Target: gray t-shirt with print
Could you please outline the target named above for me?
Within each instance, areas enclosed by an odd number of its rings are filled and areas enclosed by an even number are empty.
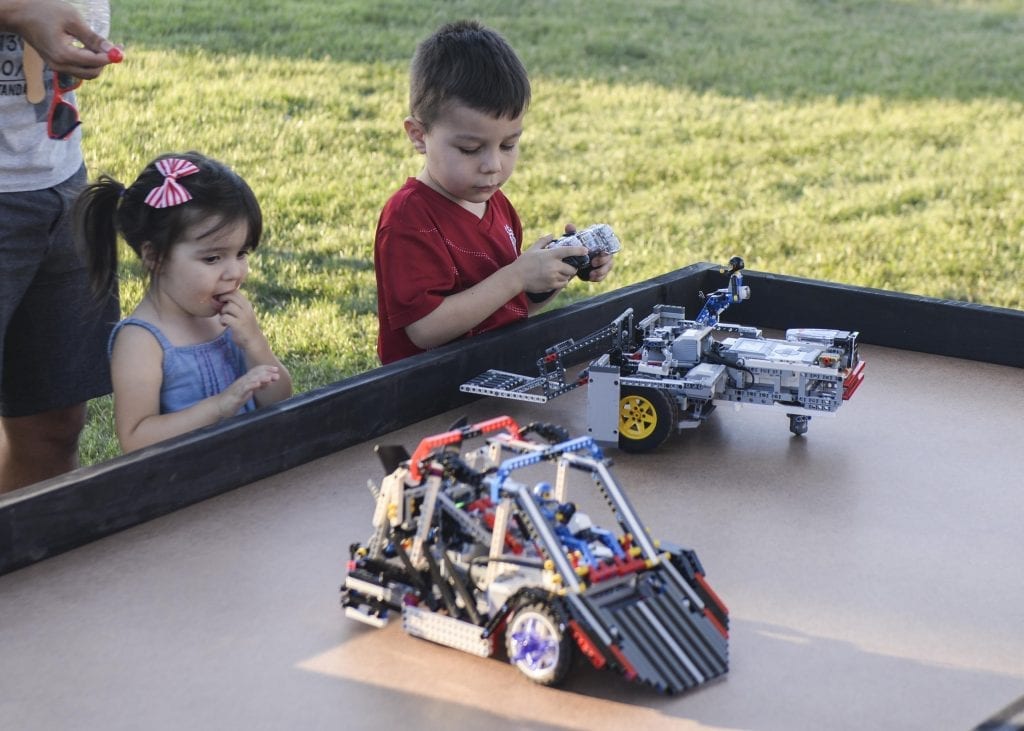
[[[81,128],[76,129],[71,136],[63,140],[53,140],[48,137],[46,120],[52,97],[52,74],[48,68],[44,73],[47,94],[42,101],[34,105],[29,103],[26,96],[26,81],[22,61],[22,39],[18,35],[0,30],[0,192],[19,192],[45,189],[56,185],[72,176],[82,166]],[[75,103],[74,95],[69,93],[62,96],[71,103]]]

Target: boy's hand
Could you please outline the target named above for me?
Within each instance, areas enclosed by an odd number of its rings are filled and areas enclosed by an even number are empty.
[[[255,392],[278,380],[281,376],[277,366],[261,365],[251,369],[218,395],[218,410],[221,418],[227,418],[236,414],[253,396]]]
[[[561,247],[550,250],[547,246],[555,238],[547,234],[536,242],[520,256],[516,263],[522,267],[523,289],[529,293],[542,293],[563,289],[576,273],[577,268],[563,261],[563,259],[574,256],[586,256],[588,252],[584,246]]]
[[[599,282],[606,278],[613,267],[614,254],[600,254],[591,258],[590,264],[591,270],[586,280],[590,282]]]
[[[246,297],[237,289],[218,298],[221,305],[219,316],[221,324],[231,329],[233,340],[244,352],[257,345],[262,346],[265,340],[257,320],[253,307]]]
[[[585,281],[598,282],[607,277],[613,267],[613,253],[618,250],[619,245],[610,228],[605,225],[594,228],[607,230],[601,234],[603,248],[615,246],[602,253],[591,253],[588,249],[589,261],[578,271],[578,276]],[[572,223],[566,223],[565,228],[565,235],[570,236],[577,233],[577,227]]]

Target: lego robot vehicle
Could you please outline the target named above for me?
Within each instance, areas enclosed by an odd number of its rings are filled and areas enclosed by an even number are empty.
[[[696,319],[686,319],[683,307],[660,304],[634,328],[632,307],[627,309],[610,324],[577,341],[570,339],[550,347],[538,361],[539,376],[533,377],[492,369],[461,385],[463,392],[541,403],[587,384],[587,432],[602,445],[616,445],[626,452],[645,452],[660,446],[673,432],[701,425],[721,402],[780,411],[788,416],[790,431],[797,436],[806,433],[811,416],[835,413],[863,382],[865,363],[858,354],[858,332],[832,329],[789,329],[783,339],[766,339],[758,328],[720,322],[719,316],[729,305],[750,299],[750,288],[742,283],[743,260],[738,256],[729,261],[729,285],[710,294]],[[566,378],[565,358],[610,340],[611,346],[572,381]]]
[[[424,438],[411,456],[401,447],[377,447],[388,474],[379,486],[369,484],[377,502],[369,540],[353,545],[340,600],[348,616],[378,628],[399,614],[406,633],[484,657],[506,653],[509,661],[533,682],[555,685],[569,674],[574,654],[580,653],[598,668],[609,668],[667,694],[688,690],[728,672],[728,610],[710,587],[696,553],[667,542],[658,543],[648,533],[595,442],[589,436],[569,440],[559,427],[534,424],[521,428],[507,416]],[[593,502],[618,525],[613,531],[596,525],[587,510]],[[458,453],[465,440],[486,435],[484,445],[464,454]],[[589,485],[569,500],[581,481]]]

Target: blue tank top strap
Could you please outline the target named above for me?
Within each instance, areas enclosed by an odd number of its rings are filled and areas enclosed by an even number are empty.
[[[112,356],[114,342],[121,328],[126,325],[135,325],[143,328],[152,333],[159,343],[163,351],[167,351],[172,348],[171,343],[158,327],[144,320],[131,317],[122,320],[116,324],[111,333],[108,342],[108,356]]]

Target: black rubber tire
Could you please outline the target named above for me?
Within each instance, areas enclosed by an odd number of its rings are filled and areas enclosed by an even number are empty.
[[[620,394],[618,427],[619,433],[619,448],[626,452],[639,453],[650,451],[662,445],[674,430],[675,412],[671,398],[663,391],[655,388],[637,387],[622,387]]]

